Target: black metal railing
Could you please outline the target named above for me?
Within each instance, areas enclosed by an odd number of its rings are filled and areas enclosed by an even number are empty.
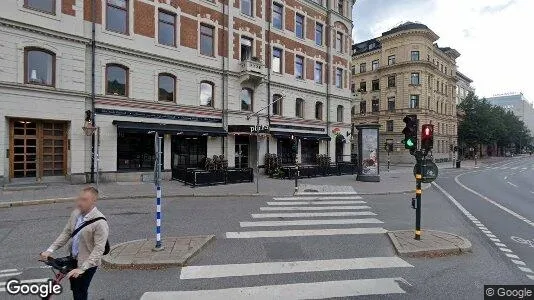
[[[191,185],[192,187],[199,186],[209,185],[228,184],[248,182],[254,182],[253,168],[231,168],[215,170],[206,170],[195,168],[189,168],[181,167],[172,169],[172,179],[182,182],[187,185]]]
[[[352,175],[357,173],[357,165],[350,162],[338,162],[338,163],[327,165],[329,166],[311,165],[302,165],[298,167],[299,174],[299,178],[323,177],[328,176]],[[297,173],[297,166],[282,166],[281,169],[281,178],[286,179],[294,179]]]

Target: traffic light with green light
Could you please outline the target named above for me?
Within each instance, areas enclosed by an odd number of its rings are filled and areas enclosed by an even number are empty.
[[[402,142],[404,145],[406,150],[407,149],[411,151],[409,152],[415,151],[417,148],[417,138],[418,124],[417,115],[407,115],[403,120],[404,123],[406,123],[406,127],[404,128],[402,132],[405,136],[403,141]]]

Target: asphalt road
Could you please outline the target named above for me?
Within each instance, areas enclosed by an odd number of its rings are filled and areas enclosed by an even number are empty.
[[[90,290],[90,299],[138,299],[146,292],[158,292],[155,297],[162,299],[179,295],[180,299],[207,299],[209,292],[217,299],[238,299],[234,296],[261,286],[270,298],[291,299],[311,293],[314,297],[351,299],[356,297],[340,297],[344,293],[361,294],[364,299],[483,299],[483,284],[525,284],[533,282],[500,249],[437,188],[433,187],[423,193],[423,239],[425,229],[434,229],[456,233],[468,238],[473,243],[473,253],[439,258],[419,258],[401,259],[397,257],[386,235],[379,230],[413,229],[414,223],[414,211],[410,206],[411,195],[363,196],[359,199],[327,199],[322,201],[364,201],[360,203],[315,203],[283,205],[279,204],[300,201],[267,197],[243,198],[193,198],[163,201],[163,235],[182,235],[215,234],[217,239],[190,262],[190,266],[205,266],[208,272],[201,276],[189,269],[171,268],[163,270],[98,270]],[[67,203],[38,206],[19,207],[0,210],[0,283],[10,277],[6,273],[22,279],[39,279],[48,277],[51,270],[41,269],[36,259],[37,254],[46,248],[63,227],[71,208]],[[528,238],[528,225],[468,191],[457,186],[453,178],[460,173],[455,170],[441,170],[438,183],[494,233],[528,265],[533,265],[530,247],[507,240],[499,230],[515,230],[514,235]],[[154,201],[150,199],[101,201],[98,206],[108,218],[111,228],[110,243],[115,243],[154,236]],[[286,235],[289,230],[309,230],[308,235],[323,230],[334,230],[329,236],[297,236],[229,238],[234,233],[253,235],[266,230],[275,235]],[[373,213],[360,216],[300,216],[272,217],[258,215],[273,213],[334,213],[354,211]],[[374,218],[371,224],[311,224],[308,220],[336,221]],[[511,163],[510,173],[523,171],[523,164],[534,163],[525,159],[514,159],[499,164]],[[290,211],[287,207],[320,207],[319,211]],[[298,266],[307,263],[313,269],[303,270],[288,269],[288,265]],[[273,222],[304,221],[302,225],[289,225],[285,223],[264,223],[262,227],[257,222]],[[522,184],[517,174],[507,178],[518,187]],[[500,173],[507,169],[481,169],[476,172]],[[0,299],[20,299],[0,290]],[[336,230],[354,230],[363,234],[339,234]],[[218,270],[231,273],[219,276],[213,266],[221,266]],[[357,209],[340,209],[340,206],[365,206]],[[254,263],[274,263],[271,265],[249,265]],[[70,299],[68,293],[56,299]],[[491,222],[506,225],[494,228]],[[472,176],[467,174],[460,177],[461,181]],[[191,279],[180,278],[190,273]],[[193,293],[174,294],[185,290]],[[490,180],[482,174],[482,182]]]
[[[451,171],[437,180],[437,184],[447,191],[451,196],[473,216],[470,220],[493,245],[502,258],[509,260],[511,265],[514,265],[522,276],[534,280],[534,234],[534,156],[520,156],[484,166],[469,172],[459,172]]]

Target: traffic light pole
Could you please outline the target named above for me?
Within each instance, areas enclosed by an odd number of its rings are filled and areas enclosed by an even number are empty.
[[[415,189],[416,195],[416,213],[415,236],[415,240],[421,240],[421,202],[422,190],[421,186],[422,180],[422,175],[425,167],[424,163],[425,159],[422,151],[418,150],[415,151],[416,165],[416,191]]]

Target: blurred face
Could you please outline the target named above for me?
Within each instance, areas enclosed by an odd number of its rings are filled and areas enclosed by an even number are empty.
[[[81,191],[79,195],[76,200],[76,208],[77,208],[83,213],[87,213],[95,206],[96,200],[96,196],[92,193],[88,191]]]

